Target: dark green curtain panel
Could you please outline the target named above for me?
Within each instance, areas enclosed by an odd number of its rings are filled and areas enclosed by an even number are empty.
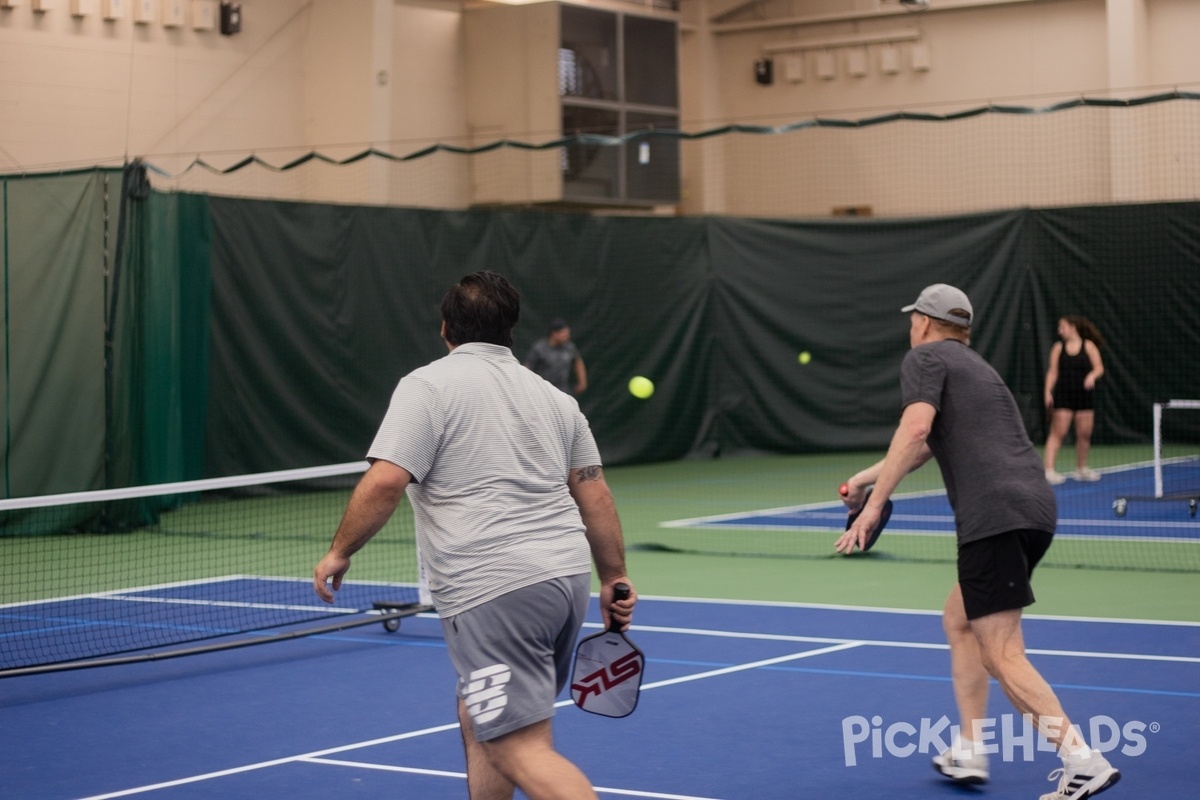
[[[1097,442],[1149,441],[1153,401],[1200,397],[1194,359],[1200,348],[1200,203],[1187,203],[1013,211],[933,219],[785,221],[704,217],[631,217],[525,211],[439,211],[290,203],[149,192],[125,197],[120,170],[91,170],[75,174],[2,179],[4,299],[3,357],[3,495],[20,496],[164,482],[357,460],[364,455],[399,376],[444,354],[438,305],[446,289],[463,275],[485,267],[509,275],[524,296],[514,349],[521,360],[555,317],[566,318],[588,366],[590,387],[579,399],[609,464],[759,452],[811,452],[884,447],[899,416],[898,367],[908,347],[908,320],[898,311],[931,282],[952,282],[969,292],[978,313],[972,343],[1000,372],[1014,392],[1035,442],[1046,436],[1042,386],[1058,317],[1071,313],[1091,318],[1105,337],[1106,376],[1098,388]],[[637,400],[626,387],[637,374],[655,382],[654,396]],[[1200,441],[1200,420],[1182,415],[1172,434]]]
[[[899,365],[908,347],[909,319],[898,310],[913,301],[924,286],[938,281],[958,285],[971,295],[981,320],[976,344],[986,349],[1011,341],[1015,320],[1012,310],[1027,279],[1026,269],[1012,258],[1020,238],[1023,216],[1016,212],[921,222],[862,223],[713,220],[710,225],[717,368],[711,405],[718,422],[709,433],[708,445],[728,451],[819,451],[877,447],[888,441],[900,413]]]
[[[203,456],[209,357],[210,293],[210,227],[207,198],[199,195],[151,193],[143,198],[126,197],[123,220],[126,227],[121,258],[108,302],[113,319],[110,432],[108,436],[110,487],[133,486],[204,478]]]
[[[1048,329],[1040,340],[1042,354],[1049,351],[1058,317],[1079,313],[1095,323],[1108,344],[1102,351],[1107,373],[1097,388],[1097,441],[1145,440],[1151,428],[1151,404],[1165,399],[1200,399],[1200,372],[1195,364],[1200,353],[1200,204],[1152,204],[1040,211],[1030,213],[1030,252],[1037,254],[1032,292],[1039,300]],[[1175,417],[1176,434],[1200,441],[1200,415],[1191,412]]]
[[[106,277],[106,195],[119,185],[119,172],[89,171],[64,175],[0,178],[0,196],[3,202],[3,396],[4,421],[3,497],[18,497],[103,488],[105,483],[104,332]]]
[[[569,319],[591,375],[592,388],[580,398],[609,460],[620,462],[678,457],[689,452],[704,405],[709,333],[705,322],[706,276],[701,220],[668,227],[592,216],[511,212],[441,212],[274,203],[211,198],[214,236],[212,345],[206,453],[208,474],[215,476],[362,459],[401,375],[447,353],[440,336],[440,300],[449,286],[468,273],[487,268],[506,274],[523,293],[523,316],[513,350],[520,359],[554,316]],[[646,374],[661,383],[656,403],[637,401],[623,387],[634,374]]]
[[[223,475],[351,461],[362,458],[400,375],[446,352],[439,338],[439,301],[456,264],[478,246],[482,219],[444,219],[442,214],[213,199],[213,308],[206,451],[207,474]]]
[[[1013,390],[1035,441],[1046,436],[1041,386],[1059,315],[1084,313],[1106,333],[1109,374],[1100,386],[1097,442],[1146,440],[1152,400],[1200,394],[1189,360],[1200,345],[1196,303],[1200,206],[1192,204],[1005,212],[923,220],[779,221],[721,218],[648,218],[506,211],[446,212],[324,206],[212,198],[213,242],[212,353],[206,433],[206,473],[220,475],[358,459],[366,450],[398,377],[446,352],[438,335],[440,297],[463,274],[487,267],[508,275],[524,294],[514,350],[521,359],[554,317],[567,318],[589,369],[590,388],[579,398],[609,464],[752,452],[811,452],[884,447],[899,415],[898,367],[908,347],[908,318],[899,312],[927,283],[950,282],[969,292],[977,312],[972,345],[994,364]],[[635,374],[655,381],[653,398],[636,400],[625,387]]]

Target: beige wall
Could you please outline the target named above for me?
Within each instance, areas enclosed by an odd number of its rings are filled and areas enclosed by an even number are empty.
[[[69,0],[55,0],[53,9],[39,14],[26,0],[0,11],[0,173],[121,164],[127,157],[142,156],[171,173],[198,157],[224,167],[253,152],[274,165],[314,149],[338,159],[372,146],[402,156],[436,142],[463,144],[471,142],[461,3],[448,0],[243,0],[243,32],[232,37],[190,28],[101,19],[97,0],[88,16],[72,17]],[[1038,105],[1082,93],[1135,95],[1150,87],[1200,88],[1200,0],[931,0],[931,11],[901,14],[894,0],[682,0],[681,95],[683,127],[691,132],[731,121],[781,124],[819,114],[851,117],[904,108],[942,111],[997,100]],[[259,169],[247,170],[220,183],[229,192],[451,207],[469,202],[471,176],[467,158],[437,155],[420,163],[313,169],[284,177]],[[868,72],[862,78],[845,75],[845,49],[834,50],[839,74],[831,81],[815,77],[815,53],[804,54],[806,79],[795,84],[784,79],[779,58],[774,86],[757,85],[751,67],[766,44],[909,27],[918,29],[931,54],[931,69],[917,73],[907,64],[912,43],[902,43],[900,72],[886,76],[878,70],[878,46],[867,46]],[[713,141],[685,149],[684,208],[689,211],[747,213],[736,185],[749,171],[732,165],[730,143]],[[827,197],[810,206],[780,197],[777,213],[813,213],[829,204]],[[875,171],[866,141],[855,163],[867,182]],[[1117,187],[1122,181],[1106,174],[1103,182],[1119,195],[1137,196],[1146,187]],[[860,184],[837,201],[868,201]],[[788,20],[791,24],[753,28],[762,21]]]
[[[164,27],[160,21],[138,26],[129,18],[106,22],[96,12],[80,19],[69,14],[69,0],[60,0],[51,11],[36,13],[28,1],[0,13],[0,170],[12,171],[122,163],[126,155],[152,154],[157,158],[227,150],[243,151],[303,142],[301,84],[295,79],[303,65],[302,30],[307,18],[305,0],[246,3],[248,18],[243,34],[227,38],[216,32]]]
[[[940,104],[972,106],[993,99],[1051,102],[1054,98],[1175,84],[1200,84],[1200,49],[1192,44],[1200,34],[1200,3],[1193,0],[931,0],[931,11],[898,13],[895,0],[798,0],[790,4],[766,2],[761,24],[777,19],[793,19],[797,24],[755,28],[758,5],[751,5],[744,13],[713,21],[711,16],[730,3],[726,0],[685,0],[684,16],[691,31],[684,35],[687,118],[694,128],[736,119],[793,120],[815,112],[885,110]],[[909,65],[912,43],[898,43],[900,70],[896,75],[884,75],[877,66],[882,44],[866,45],[868,72],[863,78],[846,75],[848,47],[830,48],[837,64],[837,77],[828,81],[816,77],[816,50],[803,53],[805,80],[792,84],[781,75],[783,56],[776,56],[775,84],[765,87],[754,83],[752,66],[766,45],[915,28],[930,51],[932,68],[925,72],[914,72]],[[709,88],[686,83],[687,74],[700,72],[699,50],[714,50],[719,63],[720,101],[702,100]],[[852,19],[821,22],[823,15],[804,11],[836,7],[865,9]],[[1121,63],[1132,50],[1138,68],[1110,73],[1110,61]],[[1128,19],[1141,17],[1145,23],[1140,30],[1127,24]]]

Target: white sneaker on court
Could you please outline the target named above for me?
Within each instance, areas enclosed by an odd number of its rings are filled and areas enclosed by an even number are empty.
[[[1089,759],[1081,764],[1072,764],[1064,763],[1063,767],[1050,773],[1049,780],[1059,779],[1058,789],[1054,792],[1042,795],[1040,800],[1083,800],[1098,794],[1118,782],[1121,774],[1097,751],[1093,750]]]
[[[986,755],[974,755],[964,758],[955,757],[953,748],[944,751],[932,759],[934,769],[944,776],[960,784],[975,785],[986,783],[989,777],[988,770],[988,764]]]
[[[1046,469],[1045,474],[1046,480],[1052,485],[1060,485],[1066,481],[1066,477],[1059,473],[1053,469]]]
[[[1074,474],[1075,478],[1080,481],[1093,482],[1101,480],[1101,474],[1094,470],[1085,467],[1077,470]]]

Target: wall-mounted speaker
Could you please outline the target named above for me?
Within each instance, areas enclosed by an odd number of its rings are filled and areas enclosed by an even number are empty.
[[[219,26],[221,34],[228,36],[234,35],[240,32],[241,28],[242,14],[242,7],[240,3],[225,2],[221,2],[220,7],[220,19]]]
[[[762,85],[771,85],[773,82],[773,60],[767,57],[756,60],[754,65],[756,82]]]

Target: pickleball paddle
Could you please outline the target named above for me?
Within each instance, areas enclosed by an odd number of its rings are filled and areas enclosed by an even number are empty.
[[[582,639],[577,646],[572,672],[571,693],[574,703],[583,711],[616,718],[628,716],[637,707],[644,668],[644,655],[621,631],[619,623],[613,620],[608,629]],[[631,590],[627,584],[619,583],[614,588],[614,600],[628,599]]]

